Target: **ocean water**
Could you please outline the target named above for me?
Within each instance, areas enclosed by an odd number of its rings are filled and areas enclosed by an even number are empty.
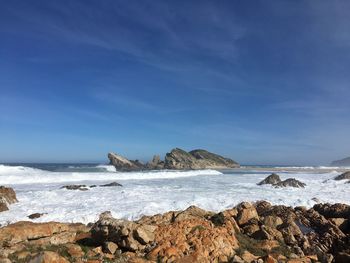
[[[0,213],[0,225],[23,220],[30,220],[26,217],[33,213],[45,213],[43,217],[33,220],[37,222],[53,221],[68,222],[80,222],[87,223],[96,221],[99,214],[105,211],[111,211],[114,217],[135,220],[144,215],[151,215],[172,210],[182,210],[193,204],[207,210],[218,211],[230,208],[243,201],[250,201],[265,200],[275,204],[282,204],[292,206],[303,206],[312,207],[316,202],[312,199],[316,198],[321,202],[327,202],[334,203],[338,202],[350,204],[350,185],[342,181],[330,180],[341,172],[331,170],[327,167],[283,167],[278,173],[282,179],[295,178],[307,184],[304,189],[294,188],[275,188],[268,185],[258,187],[257,183],[271,173],[271,167],[266,167],[262,170],[255,168],[248,168],[220,171],[211,170],[189,171],[156,171],[134,172],[116,172],[113,166],[97,164],[22,164],[0,165],[0,185],[10,186],[16,191],[19,202],[10,206],[10,210]],[[99,185],[115,181],[119,183],[124,187],[96,187],[85,191],[61,189],[63,185],[74,184]]]

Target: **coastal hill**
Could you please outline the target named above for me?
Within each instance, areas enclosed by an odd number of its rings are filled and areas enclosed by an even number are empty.
[[[179,148],[175,148],[165,155],[164,161],[160,159],[159,155],[155,155],[151,161],[145,164],[137,160],[130,160],[118,154],[114,153],[109,153],[108,156],[111,165],[112,165],[118,170],[126,171],[145,170],[173,169],[180,170],[187,170],[210,169],[223,169],[236,168],[240,166],[238,163],[231,159],[203,150],[199,149],[187,152]]]
[[[331,166],[350,166],[350,157],[345,158],[340,160],[333,161],[331,164]]]

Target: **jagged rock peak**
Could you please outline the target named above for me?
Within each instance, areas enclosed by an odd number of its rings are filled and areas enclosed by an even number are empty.
[[[168,169],[185,170],[208,169],[224,169],[240,167],[238,163],[230,159],[201,149],[195,150],[188,152],[183,150],[179,148],[175,148],[166,154],[164,161],[160,159],[159,155],[155,155],[152,160],[146,164],[141,163],[137,160],[135,161],[129,160],[122,156],[115,153],[109,153],[108,156],[110,163],[115,166],[116,170],[129,171],[135,170],[152,169]]]
[[[179,148],[174,148],[171,152],[166,154],[165,161],[165,168],[168,169],[222,169],[233,168],[240,167],[238,163],[228,158],[223,157],[219,155],[200,149],[187,152]]]

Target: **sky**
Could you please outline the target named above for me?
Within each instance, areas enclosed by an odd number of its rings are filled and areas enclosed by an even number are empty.
[[[188,150],[203,148],[223,155],[245,164],[327,165],[333,160],[350,156],[350,28],[350,1],[256,1],[231,0],[211,1],[184,0],[174,1],[139,0],[131,1],[107,0],[103,1],[91,0],[37,0],[27,1],[11,0],[0,3],[0,162],[107,162],[107,152],[114,151],[132,159],[148,160],[155,154],[163,155],[176,146]]]

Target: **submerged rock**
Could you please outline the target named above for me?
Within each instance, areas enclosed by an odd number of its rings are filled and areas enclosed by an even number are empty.
[[[28,216],[29,219],[35,219],[39,218],[44,215],[48,213],[34,213]]]
[[[122,186],[122,185],[116,182],[112,182],[107,184],[101,185],[99,186],[101,187],[111,187],[118,186]]]
[[[288,187],[303,188],[307,185],[306,184],[301,182],[300,181],[295,179],[296,178],[290,178],[288,179],[287,179],[276,184],[273,186],[280,187]]]
[[[260,185],[269,184],[274,185],[281,182],[281,180],[279,176],[280,175],[278,175],[274,173],[273,173],[260,182],[257,184]]]
[[[350,179],[350,171],[346,171],[348,172],[345,172],[335,177],[334,180],[343,180]]]
[[[88,189],[86,185],[65,185],[67,186],[62,186],[61,189],[74,190],[87,191]]]
[[[0,212],[8,210],[8,205],[18,202],[15,191],[12,188],[8,187],[0,186]]]

